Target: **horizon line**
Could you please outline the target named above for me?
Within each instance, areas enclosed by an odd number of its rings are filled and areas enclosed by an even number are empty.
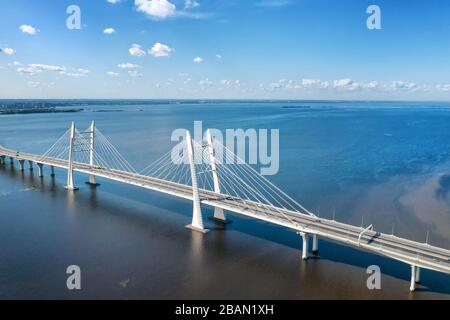
[[[42,101],[46,100],[85,101],[160,101],[238,101],[261,102],[294,102],[298,101],[309,102],[419,102],[417,103],[424,102],[450,103],[450,100],[415,100],[393,99],[285,99],[281,98],[277,99],[249,98],[0,98],[0,101],[9,101],[14,100],[29,101],[38,100]]]

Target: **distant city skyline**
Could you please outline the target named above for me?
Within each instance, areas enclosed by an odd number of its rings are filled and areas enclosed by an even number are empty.
[[[364,0],[341,1],[325,0],[207,0],[96,0],[46,1],[17,0],[2,3],[0,14],[0,98],[43,99],[242,99],[437,100],[450,101],[450,19],[450,3],[437,0],[414,0],[406,2],[379,0],[368,1]],[[365,23],[371,14],[366,12],[369,5],[377,5],[381,10],[381,30],[370,30]],[[67,27],[68,20],[76,24],[79,17],[80,29]],[[73,20],[73,6],[79,7],[81,15]]]

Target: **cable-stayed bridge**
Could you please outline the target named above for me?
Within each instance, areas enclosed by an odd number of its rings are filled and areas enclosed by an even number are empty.
[[[318,217],[309,211],[274,185],[217,140],[213,139],[208,129],[205,141],[198,142],[192,139],[187,130],[185,141],[138,173],[93,123],[84,131],[77,130],[74,124],[62,135],[48,151],[41,155],[16,151],[0,146],[0,165],[6,165],[8,157],[12,166],[17,160],[22,171],[28,163],[31,170],[35,163],[39,170],[39,176],[44,177],[43,166],[49,166],[53,175],[55,167],[67,170],[67,189],[76,190],[73,177],[74,172],[86,174],[89,178],[88,183],[95,186],[97,177],[116,181],[160,192],[193,202],[193,218],[189,228],[204,233],[209,232],[204,226],[201,205],[214,207],[213,220],[219,223],[227,223],[226,211],[246,216],[288,228],[297,232],[302,237],[302,258],[307,259],[309,255],[309,241],[312,240],[312,252],[317,254],[319,237],[404,262],[411,266],[411,277],[410,290],[415,291],[416,283],[420,282],[420,270],[423,268],[450,274],[450,250],[401,238],[391,234],[386,234],[375,231],[372,225],[364,228]]]

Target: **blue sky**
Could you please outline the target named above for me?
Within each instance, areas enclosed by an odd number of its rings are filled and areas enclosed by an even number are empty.
[[[2,2],[0,14],[0,98],[250,98],[273,99],[365,99],[450,100],[450,2],[438,0],[387,1],[383,0],[156,0],[46,0],[12,0]],[[73,4],[81,8],[81,30],[70,30],[66,27],[67,7]],[[381,8],[381,30],[369,30],[366,25],[367,9],[373,3]]]

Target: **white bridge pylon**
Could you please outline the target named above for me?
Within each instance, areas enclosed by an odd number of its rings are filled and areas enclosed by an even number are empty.
[[[215,156],[215,151],[213,142],[213,138],[210,130],[207,130],[207,145],[210,164],[213,181],[214,192],[219,195],[221,194],[221,190],[219,180],[217,166],[217,162]],[[227,220],[223,209],[215,206],[214,210],[214,214],[212,220],[223,223],[229,223],[229,220]]]
[[[194,217],[192,225],[198,230],[204,230],[202,220],[198,218],[197,194],[199,194],[199,203],[211,200],[224,200],[242,204],[252,209],[258,214],[262,208],[271,209],[273,215],[286,222],[295,223],[292,218],[284,213],[288,210],[316,217],[314,215],[287,195],[226,147],[218,140],[213,137],[210,130],[208,130],[203,141],[196,141],[192,139],[190,133],[186,132],[185,141],[181,142],[170,151],[140,172],[142,175],[182,185],[187,185],[193,187],[194,211]],[[213,221],[221,223],[229,223],[222,208],[214,207],[214,215],[210,217]],[[203,191],[208,191],[206,197]]]
[[[90,170],[88,183],[92,185],[97,185],[95,175],[97,171],[118,171],[136,174],[137,172],[129,162],[123,157],[106,137],[97,129],[94,120],[89,127],[83,131],[79,131],[73,122],[69,128],[38,160],[39,163],[51,162],[51,160],[60,160],[67,161],[68,172],[66,189],[76,190],[73,180],[73,176],[74,166],[82,166]]]

